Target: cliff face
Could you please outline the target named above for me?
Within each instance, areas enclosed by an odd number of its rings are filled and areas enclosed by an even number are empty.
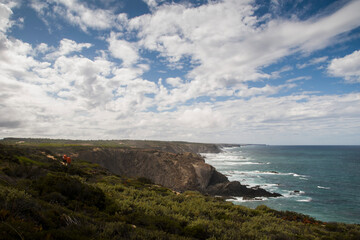
[[[78,152],[78,156],[77,158],[99,164],[114,173],[131,177],[144,177],[153,181],[154,183],[162,185],[178,191],[193,190],[197,190],[204,191],[209,184],[212,175],[215,170],[212,166],[208,165],[201,157],[193,153],[178,154],[153,150],[147,150],[95,148],[91,151],[87,150]]]
[[[204,159],[197,154],[188,152],[186,153],[173,153],[156,150],[122,149],[118,148],[95,148],[91,149],[78,151],[74,156],[79,159],[99,164],[116,174],[132,177],[144,177],[149,179],[156,183],[172,189],[178,191],[194,190],[213,195],[230,196],[261,197],[260,196],[273,197],[280,196],[277,194],[273,194],[261,189],[256,190],[247,188],[238,182],[229,182],[226,176],[216,171],[216,169],[210,165],[205,163]]]

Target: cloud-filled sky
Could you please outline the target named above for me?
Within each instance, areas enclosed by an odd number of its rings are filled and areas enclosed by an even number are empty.
[[[290,0],[110,0],[0,0],[0,137],[36,137],[78,139],[138,139],[179,140],[204,142],[287,144],[360,144],[360,0]]]

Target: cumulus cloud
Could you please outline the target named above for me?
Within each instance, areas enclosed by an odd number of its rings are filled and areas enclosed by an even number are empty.
[[[68,39],[65,38],[61,40],[60,43],[58,50],[48,54],[46,57],[46,58],[50,59],[54,59],[60,56],[65,56],[70,54],[74,52],[80,52],[85,48],[89,48],[93,45],[89,43],[76,43],[75,41]],[[49,51],[49,47],[45,44],[44,43],[39,45],[38,46],[36,50],[37,50],[43,53]]]
[[[263,87],[254,87],[248,88],[246,85],[237,91],[236,95],[240,97],[251,97],[260,95],[267,96],[276,94],[280,92],[280,91],[284,89],[288,89],[292,88],[296,86],[295,84],[283,84],[285,85],[274,86],[266,85]]]
[[[182,99],[186,98],[190,99],[211,93],[219,94],[228,93],[222,89],[229,88],[237,89],[244,82],[268,79],[272,75],[263,72],[262,68],[278,61],[284,57],[296,53],[307,53],[327,47],[338,35],[360,26],[360,16],[356,12],[360,7],[360,1],[352,1],[338,10],[328,15],[315,17],[302,21],[294,19],[264,19],[253,14],[257,7],[252,0],[244,1],[225,0],[223,1],[216,1],[197,7],[187,4],[164,4],[159,6],[150,14],[140,16],[129,21],[129,30],[138,31],[139,44],[144,48],[158,52],[171,63],[180,63],[189,57],[194,68],[186,75],[191,82],[180,90],[171,93],[181,93]],[[325,57],[314,60],[313,64],[325,61]]]
[[[188,126],[185,128],[190,128],[194,129],[199,128],[211,128],[215,129],[218,128],[222,128],[225,124],[220,112],[215,111],[209,106],[205,106],[201,108],[196,107],[191,109],[188,109],[180,110],[178,114],[179,116],[178,121],[183,125]]]
[[[10,17],[13,13],[10,7],[5,4],[1,3],[0,4],[0,32],[5,32],[12,26],[13,22],[13,21],[10,20]]]
[[[345,79],[347,82],[352,83],[356,83],[360,82],[360,50],[358,50],[342,58],[336,58],[331,61],[327,69],[328,73],[333,76],[337,77],[341,77]]]
[[[163,0],[143,0],[148,6],[150,9],[151,10],[155,10],[155,9],[158,5],[160,3],[165,1]]]
[[[32,0],[31,5],[40,15],[44,17],[48,15],[49,8],[56,14],[72,24],[80,27],[85,33],[89,28],[98,30],[102,30],[109,29],[115,26],[116,20],[117,18],[113,12],[109,10],[104,9],[92,8],[88,6],[85,2],[81,2],[77,0],[48,0],[45,2],[38,0]]]
[[[32,0],[32,7],[44,18],[61,16],[67,21],[85,31],[91,29],[108,30],[108,35],[102,36],[106,46],[101,47],[64,38],[56,48],[45,43],[30,44],[6,35],[11,23],[11,6],[1,5],[0,27],[0,136],[17,136],[69,138],[138,138],[223,142],[253,142],[282,143],[279,135],[307,135],[316,141],[326,142],[330,136],[353,136],[352,141],[360,134],[359,94],[327,95],[323,93],[316,96],[309,92],[295,93],[296,82],[311,79],[308,76],[293,77],[284,83],[279,83],[277,78],[294,68],[288,65],[268,74],[264,68],[295,53],[310,53],[330,45],[338,35],[360,26],[360,16],[354,9],[359,9],[360,1],[350,1],[343,7],[327,15],[320,15],[304,20],[275,18],[254,15],[257,8],[254,0],[239,1],[235,0],[213,1],[200,5],[170,3],[164,4],[157,0],[145,0],[152,12],[129,20],[125,14],[114,15],[113,11],[93,8],[90,4],[76,0],[52,0],[42,1]],[[359,82],[359,50],[343,58],[333,59],[328,67],[328,72],[334,76],[344,77],[348,82]],[[162,76],[164,81],[155,82],[145,78],[153,63],[144,59],[143,52],[151,52],[166,65],[179,67],[190,65],[181,77],[169,72]],[[327,56],[311,59],[306,66],[327,62]],[[81,53],[91,47],[99,51],[89,57]],[[113,29],[120,22],[125,29]]]
[[[139,60],[139,56],[137,47],[137,43],[132,43],[122,39],[118,39],[118,38],[115,33],[111,33],[109,39],[108,38],[109,46],[109,50],[112,56],[114,57],[122,60],[124,66],[130,66],[135,63]]]
[[[35,54],[44,54],[50,51],[54,51],[54,48],[53,47],[49,47],[48,44],[44,43],[41,43],[37,45],[35,49]]]
[[[173,87],[178,87],[182,85],[183,83],[182,79],[180,77],[177,77],[173,78],[168,78],[167,77],[166,82]]]

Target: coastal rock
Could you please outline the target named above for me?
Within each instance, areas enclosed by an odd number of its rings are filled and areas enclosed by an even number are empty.
[[[220,173],[212,166],[206,163],[204,159],[198,154],[189,152],[181,153],[175,153],[165,152],[157,150],[109,148],[100,148],[95,151],[89,150],[83,150],[76,153],[79,159],[99,164],[116,174],[132,177],[144,177],[149,179],[156,184],[159,184],[179,192],[189,190],[193,190],[201,192],[205,194],[226,196],[245,197],[253,198],[258,197],[274,197],[281,196],[280,194],[272,193],[260,188],[252,189],[240,184],[240,182],[230,182],[226,176]]]
[[[280,194],[276,193],[271,193],[259,187],[255,189],[249,188],[248,188],[237,181],[232,181],[234,182],[220,183],[213,186],[209,186],[208,191],[211,194],[215,194],[229,197],[233,196],[246,197],[247,199],[251,198],[262,197],[277,197],[281,196]]]

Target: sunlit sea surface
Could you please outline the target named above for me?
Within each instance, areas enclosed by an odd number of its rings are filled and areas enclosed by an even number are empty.
[[[296,211],[313,217],[320,221],[333,222],[360,223],[360,146],[271,146],[249,145],[240,147],[224,148],[222,153],[216,154],[202,154],[205,158],[206,162],[212,165],[220,172],[224,174],[232,181],[236,180],[250,187],[259,186],[269,191],[280,193],[284,197],[276,198],[264,198],[254,201],[245,201],[241,198],[237,198],[233,203],[254,208],[259,205],[264,204],[274,209]]]

